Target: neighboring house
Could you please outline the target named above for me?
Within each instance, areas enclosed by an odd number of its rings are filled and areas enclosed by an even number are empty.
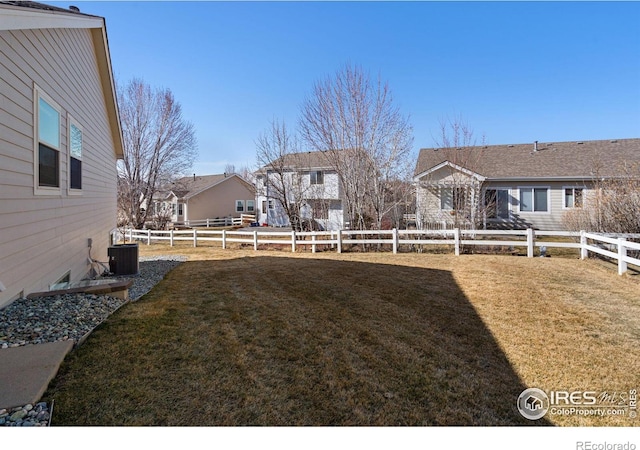
[[[258,210],[258,223],[279,227],[291,226],[289,218],[283,206],[284,201],[297,206],[301,220],[313,221],[319,228],[327,230],[336,230],[344,228],[345,221],[341,191],[338,175],[328,162],[325,154],[319,151],[288,154],[282,159],[265,166],[256,172],[256,195]]]
[[[594,181],[640,174],[640,139],[618,139],[593,141],[481,146],[458,149],[421,149],[414,173],[416,188],[416,210],[418,226],[422,228],[436,228],[440,223],[450,227],[457,226],[522,229],[529,227],[544,230],[563,230],[562,218],[565,212],[574,208],[580,208],[591,198]]]
[[[123,156],[123,146],[104,18],[32,2],[0,1],[0,307],[21,296],[49,289],[51,285],[60,282],[74,282],[102,269],[89,258],[106,262],[111,230],[116,226],[116,161]]]
[[[165,186],[155,202],[156,213],[166,212],[169,222],[178,223],[230,217],[239,217],[243,214],[255,215],[255,188],[238,174],[217,174],[213,175],[185,177],[177,180],[170,186]]]

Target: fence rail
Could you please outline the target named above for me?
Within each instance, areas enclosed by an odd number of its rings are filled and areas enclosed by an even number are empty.
[[[640,234],[608,235],[584,232],[538,231],[532,229],[518,230],[462,230],[457,228],[450,230],[362,230],[318,231],[303,232],[263,230],[259,229],[230,231],[226,230],[203,230],[194,228],[190,230],[138,230],[128,229],[124,231],[117,229],[112,231],[112,243],[137,240],[150,244],[157,241],[168,241],[172,247],[176,241],[190,241],[196,248],[199,242],[220,242],[223,249],[230,243],[248,244],[253,246],[254,250],[258,250],[260,245],[280,245],[291,248],[294,253],[298,247],[311,247],[311,251],[315,253],[319,246],[328,246],[341,254],[345,245],[364,245],[391,246],[393,253],[397,253],[400,246],[405,245],[413,246],[446,245],[452,246],[456,256],[461,254],[461,246],[501,246],[526,248],[528,257],[534,257],[536,247],[541,254],[548,248],[569,248],[578,249],[582,259],[588,258],[590,252],[617,260],[619,275],[628,271],[628,263],[640,267],[640,259],[628,255],[629,249],[636,255],[640,255],[640,243],[632,242],[626,239],[640,239]],[[542,240],[550,237],[574,238],[576,242],[559,242],[552,240]]]
[[[241,214],[241,217],[234,217],[212,218],[197,220],[192,220],[173,222],[173,226],[200,227],[217,227],[240,226],[244,226],[255,222],[256,216],[248,214]]]

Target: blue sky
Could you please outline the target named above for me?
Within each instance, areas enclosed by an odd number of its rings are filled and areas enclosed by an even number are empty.
[[[255,165],[256,139],[275,117],[295,127],[301,104],[316,81],[326,78],[348,63],[358,64],[373,76],[388,81],[395,101],[414,126],[414,149],[433,146],[442,118],[463,115],[479,140],[483,134],[488,144],[565,141],[640,137],[640,2],[201,2],[50,2],[59,6],[78,5],[84,13],[105,16],[114,73],[121,82],[138,76],[152,86],[170,88],[182,106],[185,118],[195,125],[200,155],[193,171],[200,175],[223,172],[226,164]]]

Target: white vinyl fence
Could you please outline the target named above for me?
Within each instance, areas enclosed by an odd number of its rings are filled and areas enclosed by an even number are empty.
[[[256,218],[255,215],[243,214],[239,217],[208,218],[207,219],[195,220],[189,220],[182,222],[173,222],[173,226],[200,227],[217,227],[240,226],[244,226],[254,222]]]
[[[320,246],[329,247],[341,254],[345,245],[360,244],[370,246],[390,246],[393,253],[397,253],[400,246],[411,246],[452,245],[455,256],[460,255],[462,246],[483,246],[492,247],[501,246],[526,248],[528,257],[534,257],[536,247],[542,254],[549,248],[571,248],[580,250],[581,259],[586,259],[591,252],[617,260],[619,274],[625,273],[629,263],[640,267],[640,259],[628,255],[630,250],[636,257],[640,252],[640,243],[627,241],[627,239],[640,239],[639,234],[615,236],[582,232],[537,231],[530,228],[523,230],[437,230],[363,230],[317,231],[307,232],[262,230],[257,229],[232,231],[224,230],[171,230],[167,231],[149,230],[112,230],[112,240],[114,244],[120,241],[138,241],[145,242],[149,245],[155,242],[168,242],[172,247],[176,241],[191,241],[196,248],[199,242],[220,242],[223,249],[230,243],[238,243],[252,246],[257,251],[260,245],[280,245],[291,248],[292,253],[299,248],[310,248],[315,253]],[[543,240],[551,237],[573,238],[576,242],[558,242],[554,240]]]

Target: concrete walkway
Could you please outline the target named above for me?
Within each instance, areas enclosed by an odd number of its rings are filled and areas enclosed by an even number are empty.
[[[34,404],[39,401],[46,390],[50,381],[54,378],[64,358],[72,349],[74,341],[68,340],[34,345],[30,345],[13,348],[0,349],[0,409],[7,409],[28,404]]]

